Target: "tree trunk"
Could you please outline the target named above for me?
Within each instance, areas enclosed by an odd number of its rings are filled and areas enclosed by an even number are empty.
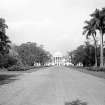
[[[100,67],[103,67],[103,35],[101,30],[100,33]]]
[[[94,44],[95,48],[95,67],[97,67],[97,49],[96,40],[95,42],[95,46]]]
[[[97,67],[97,44],[95,36],[93,35],[94,42],[95,54],[95,67]]]

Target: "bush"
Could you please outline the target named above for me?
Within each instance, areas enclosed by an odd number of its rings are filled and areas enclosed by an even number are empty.
[[[17,59],[15,57],[9,56],[8,57],[8,66],[11,66],[16,64],[17,63]]]
[[[65,105],[87,105],[87,102],[82,102],[82,101],[77,99],[77,100],[70,102],[66,102]]]
[[[23,66],[15,65],[12,66],[7,68],[9,72],[10,71],[25,71],[27,69]]]
[[[7,68],[9,72],[10,71],[24,71],[36,68],[35,66],[30,66],[18,65],[14,65],[12,66]]]
[[[86,67],[87,70],[94,71],[98,71],[96,72],[100,71],[104,71],[105,73],[105,67]]]
[[[5,68],[15,65],[17,63],[17,59],[14,57],[7,55],[3,55],[5,56],[1,55],[0,58],[0,67],[4,67]]]

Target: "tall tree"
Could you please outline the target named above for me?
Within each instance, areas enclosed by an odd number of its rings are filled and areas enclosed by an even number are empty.
[[[35,43],[27,42],[29,43],[25,43],[19,46],[18,45],[16,49],[22,61],[22,63],[26,65],[26,64],[32,66],[35,64],[33,63],[41,63],[39,64],[43,65],[49,61],[50,57],[48,52],[44,50],[41,46],[37,46],[37,44]]]
[[[71,52],[69,52],[69,56],[71,56],[71,64],[72,62],[75,66],[76,65],[80,63],[82,63],[84,67],[85,66],[93,66],[95,64],[94,55],[94,46],[90,45],[89,43],[85,43],[85,45],[81,45],[75,50]]]
[[[8,53],[9,53],[10,46],[9,42],[10,44],[11,42],[6,34],[6,28],[8,28],[7,24],[5,24],[5,19],[1,18],[0,19],[0,54],[4,55]]]
[[[105,32],[105,8],[100,9],[102,10],[97,9],[90,15],[95,22],[96,28],[96,30],[99,30],[100,34],[100,67],[103,67],[103,36]]]
[[[94,42],[95,56],[95,65],[97,68],[97,46],[96,33],[96,28],[95,21],[96,20],[92,19],[89,21],[85,21],[86,25],[83,27],[84,31],[83,30],[83,35],[86,35],[87,40],[91,35],[93,38]]]

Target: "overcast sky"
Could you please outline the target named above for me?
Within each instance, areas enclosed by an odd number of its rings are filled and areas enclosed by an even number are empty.
[[[84,21],[89,18],[89,14],[91,14],[96,8],[100,8],[105,7],[105,0],[0,0],[0,16],[6,19],[6,23],[8,24],[9,28],[7,32],[8,32],[8,36],[9,36],[13,43],[19,44],[27,42],[35,42],[39,44],[43,44],[46,49],[52,53],[59,51],[63,53],[64,53],[70,50],[74,49],[84,41],[83,39],[84,39],[82,35],[82,28],[84,24]]]

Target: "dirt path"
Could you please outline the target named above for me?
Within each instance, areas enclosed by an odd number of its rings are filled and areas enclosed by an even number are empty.
[[[70,102],[78,99],[84,102],[87,102],[87,105],[105,105],[105,80],[89,75],[76,71],[75,72],[72,68],[71,70],[67,68],[63,67],[52,67],[44,70],[40,70],[35,72],[30,73],[26,73],[18,78],[20,78],[20,79],[12,83],[3,85],[0,88],[0,105],[64,105],[65,102]]]

